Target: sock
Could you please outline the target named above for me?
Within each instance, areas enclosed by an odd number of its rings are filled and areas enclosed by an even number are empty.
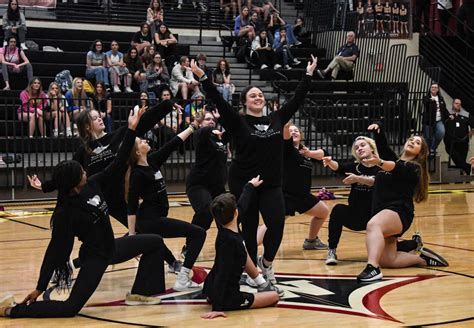
[[[182,274],[184,274],[189,275],[189,274],[191,271],[191,269],[187,268],[183,266],[182,265],[180,272]]]
[[[254,280],[254,281],[257,285],[258,286],[262,285],[262,284],[266,283],[265,279],[263,278],[262,274],[258,274],[258,276],[252,280]]]
[[[264,267],[264,268],[268,268],[272,266],[272,262],[267,261],[263,256],[262,261],[262,263]]]

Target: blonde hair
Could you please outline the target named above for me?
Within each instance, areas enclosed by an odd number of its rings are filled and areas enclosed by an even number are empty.
[[[376,142],[371,138],[364,136],[358,136],[354,141],[351,148],[351,153],[357,163],[361,163],[360,159],[356,152],[354,147],[355,147],[356,142],[360,140],[364,140],[370,147],[374,155],[378,156],[379,158],[379,154],[377,149]]]
[[[73,83],[71,91],[73,98],[74,105],[80,107],[82,102],[82,106],[85,108],[87,107],[86,103],[87,97],[83,86],[82,90],[79,92],[76,87],[76,83],[80,80],[84,82],[83,78],[77,77],[73,79]]]

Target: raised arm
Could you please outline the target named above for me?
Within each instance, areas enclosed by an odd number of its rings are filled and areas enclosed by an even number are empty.
[[[189,127],[180,133],[164,145],[159,149],[150,154],[147,159],[149,163],[153,164],[156,167],[160,167],[167,160],[171,153],[179,147],[194,131],[194,128],[191,124]]]
[[[307,63],[306,73],[296,88],[294,96],[282,106],[282,108],[274,115],[279,115],[281,120],[282,124],[286,124],[291,118],[303,103],[306,96],[310,88],[312,76],[317,65],[317,57],[311,56],[313,60]]]
[[[379,155],[379,159],[381,158],[384,160],[393,161],[397,161],[398,157],[392,149],[388,146],[388,142],[385,134],[383,131],[381,124],[375,123],[376,124],[372,124],[368,127],[368,131],[372,131],[374,133],[374,137]]]
[[[164,100],[145,112],[137,127],[136,128],[136,135],[141,138],[145,133],[152,129],[157,123],[167,115],[174,109],[179,109],[180,106],[175,104],[169,100]]]

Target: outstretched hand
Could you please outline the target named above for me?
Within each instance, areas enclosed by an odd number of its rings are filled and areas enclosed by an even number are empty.
[[[349,185],[357,182],[358,178],[358,176],[352,173],[348,172],[346,172],[347,177],[342,180],[342,181],[344,184]]]
[[[214,311],[210,311],[212,312],[208,312],[201,315],[201,318],[206,319],[211,319],[219,317],[223,317],[226,318],[227,316],[224,312]]]
[[[220,114],[217,108],[213,110],[212,109],[212,113],[215,119],[218,120],[220,118]]]
[[[257,175],[259,176],[253,178],[248,182],[254,186],[254,188],[255,188],[259,187],[263,182],[263,180],[260,180],[260,175]]]
[[[173,110],[175,110],[179,116],[180,113],[181,115],[183,111],[183,107],[177,103],[174,103],[173,106]]]
[[[332,157],[330,156],[325,156],[322,158],[323,166],[326,167],[327,167],[332,160]]]
[[[361,159],[364,164],[373,165],[377,166],[377,165],[381,164],[381,160],[378,155],[374,153],[373,155],[368,158]]]
[[[205,74],[205,72],[199,67],[194,59],[192,59],[190,63],[190,66],[193,73],[194,74],[199,78],[203,77]]]
[[[316,57],[311,54],[311,61],[308,61],[307,67],[306,70],[307,74],[313,75],[313,73],[317,66],[317,57]]]
[[[29,181],[31,187],[33,188],[41,191],[42,189],[42,184],[40,180],[37,176],[36,174],[35,174],[31,176],[27,175],[27,177]]]
[[[375,132],[380,133],[380,126],[377,124],[376,123],[369,125],[370,126],[366,129],[369,131],[377,131]]]
[[[142,116],[148,108],[147,106],[144,106],[140,108],[137,113],[134,113],[134,110],[131,110],[129,114],[128,121],[128,128],[132,130],[135,130]]]

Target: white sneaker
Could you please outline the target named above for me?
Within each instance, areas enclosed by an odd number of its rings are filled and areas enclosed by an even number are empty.
[[[202,287],[198,284],[192,281],[191,279],[187,274],[183,272],[179,272],[175,283],[173,287],[174,291],[184,291],[190,289],[198,289]]]
[[[71,128],[66,128],[66,136],[68,137],[72,137],[73,135],[72,130],[71,132]]]
[[[54,129],[53,131],[53,135],[54,137],[58,137],[59,134],[58,129]]]
[[[269,67],[265,64],[262,64],[260,68],[261,69],[265,69]]]
[[[327,257],[325,262],[327,266],[328,265],[337,265],[338,262],[336,253],[336,249],[328,249]]]
[[[28,49],[25,43],[21,43],[21,49],[24,50],[28,50]]]
[[[263,263],[263,256],[259,256],[261,257],[258,257],[257,262],[258,267],[261,269],[262,273],[265,277],[267,281],[268,281],[274,285],[277,283],[272,265],[268,267],[265,267]]]
[[[126,87],[125,90],[127,93],[131,93],[134,92],[130,87]]]
[[[278,64],[275,64],[274,66],[274,70],[280,69],[282,66]]]
[[[291,70],[292,69],[290,65],[285,65],[284,68],[288,70]]]
[[[7,309],[15,306],[16,304],[14,297],[11,293],[7,293],[0,298],[0,317],[5,317],[6,315],[5,313]]]
[[[113,88],[113,91],[117,93],[121,92],[120,87],[117,85],[116,84]]]
[[[301,64],[301,60],[300,62],[299,60],[295,58],[293,61],[293,65],[297,65]]]

